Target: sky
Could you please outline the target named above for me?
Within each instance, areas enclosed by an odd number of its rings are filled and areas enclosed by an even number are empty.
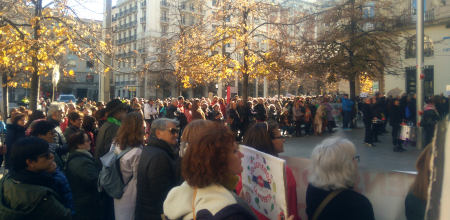
[[[79,17],[89,19],[99,20],[103,20],[103,15],[104,1],[106,0],[69,0],[69,6],[70,6],[75,10]],[[304,0],[302,1],[314,2],[321,1],[319,0]],[[116,4],[117,0],[112,0],[112,4],[113,6]]]
[[[88,19],[103,20],[103,16],[104,0],[69,0],[69,6],[75,10],[79,17]],[[117,0],[112,0],[112,5],[116,4]]]

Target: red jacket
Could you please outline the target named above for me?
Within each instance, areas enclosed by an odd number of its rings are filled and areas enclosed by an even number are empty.
[[[288,216],[286,216],[286,220],[288,218],[287,217],[292,215],[294,216],[294,220],[301,220],[299,216],[298,215],[297,200],[296,183],[292,170],[287,166],[286,165],[286,170],[287,192],[287,200]],[[254,213],[255,213],[259,220],[269,220],[269,218],[268,218],[251,207]],[[240,176],[240,179],[236,187],[236,193],[239,195],[242,189],[242,179]]]

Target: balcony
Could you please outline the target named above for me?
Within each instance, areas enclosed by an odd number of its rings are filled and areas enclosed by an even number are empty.
[[[396,27],[406,27],[415,25],[417,21],[417,15],[413,14],[404,14],[399,17],[396,22]],[[424,22],[429,23],[435,21],[435,14],[434,9],[430,9],[432,10],[425,11],[424,16]]]

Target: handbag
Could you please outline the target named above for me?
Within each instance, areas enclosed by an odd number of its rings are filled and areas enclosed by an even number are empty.
[[[331,201],[338,195],[343,191],[345,190],[341,189],[340,190],[336,190],[330,193],[321,203],[314,213],[312,220],[317,220],[323,210],[328,204]]]
[[[416,137],[415,127],[411,125],[405,124],[401,124],[401,128],[399,136],[399,139],[405,141],[414,141]]]

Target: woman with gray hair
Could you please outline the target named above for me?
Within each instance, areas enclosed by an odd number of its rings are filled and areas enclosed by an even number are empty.
[[[359,160],[354,144],[347,139],[336,137],[326,139],[313,149],[311,158],[312,164],[308,188],[306,194],[306,202],[307,206],[306,211],[309,219],[316,220],[336,219],[357,220],[370,220],[374,219],[374,214],[372,206],[370,202],[366,197],[352,189],[358,176],[357,167]]]

